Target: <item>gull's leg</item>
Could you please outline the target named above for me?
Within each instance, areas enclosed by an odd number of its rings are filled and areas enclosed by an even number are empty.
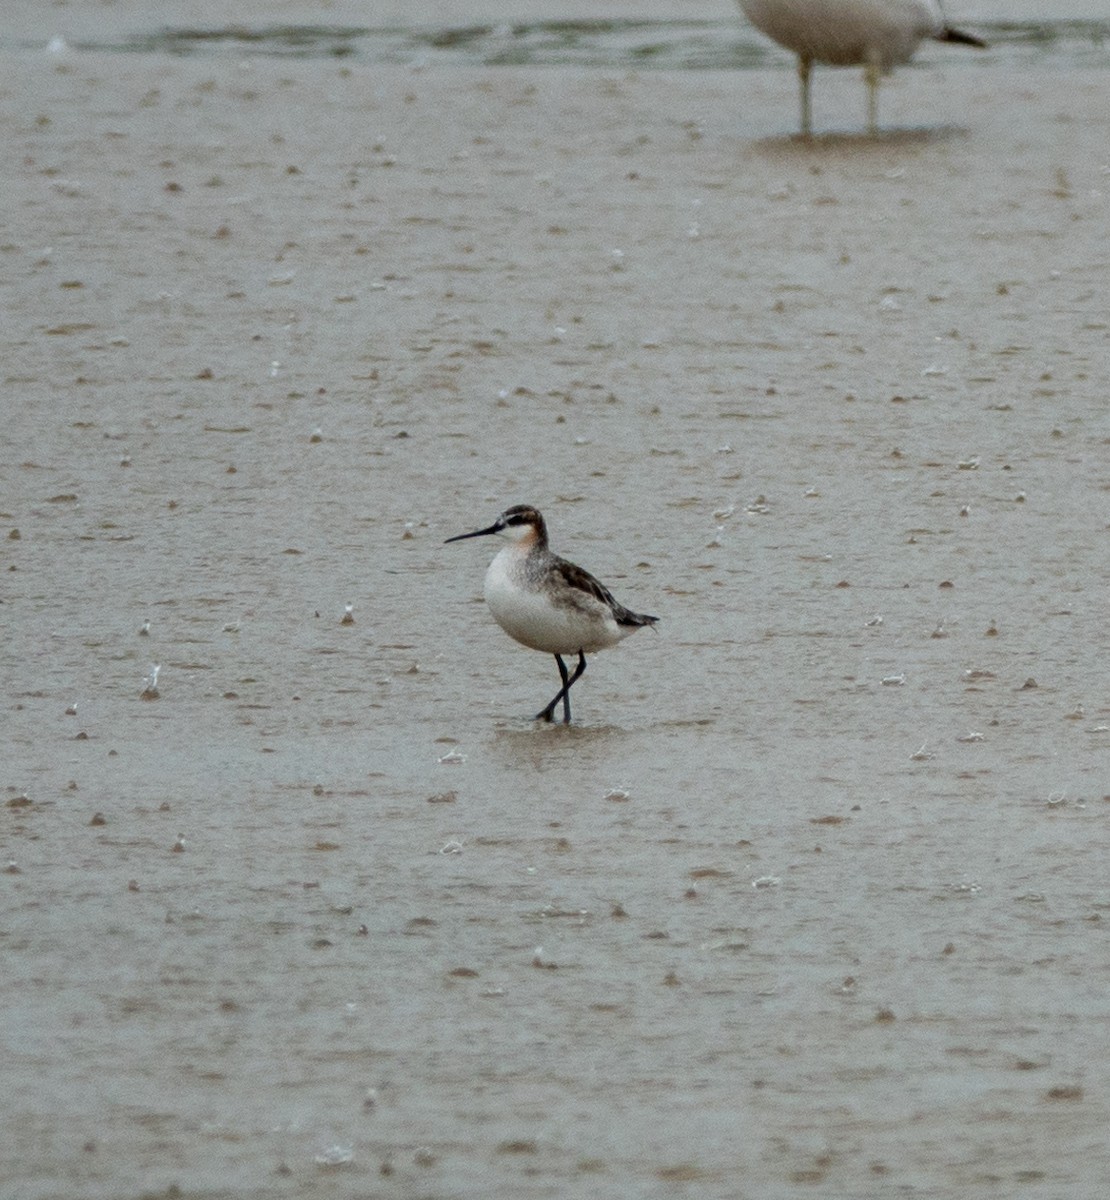
[[[801,136],[807,138],[811,136],[812,130],[810,85],[812,72],[812,59],[805,55],[799,55],[797,67],[800,87],[801,113]]]
[[[865,67],[865,80],[868,96],[868,134],[876,137],[878,130],[877,112],[878,108],[878,91],[881,73],[880,64],[871,56]]]

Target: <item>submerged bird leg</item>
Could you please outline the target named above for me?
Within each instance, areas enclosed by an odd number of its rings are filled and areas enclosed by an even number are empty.
[[[868,96],[868,134],[873,137],[877,135],[878,129],[878,91],[881,74],[881,68],[879,63],[874,57],[870,57],[865,66],[864,73]]]
[[[811,135],[812,130],[810,85],[812,72],[812,59],[808,56],[803,54],[798,57],[797,69],[800,86],[801,112],[801,136],[808,139]]]
[[[568,671],[565,663],[559,653],[555,656],[563,683],[563,686],[546,708],[536,715],[536,719],[543,719],[551,722],[554,718],[554,711],[561,699],[563,706],[563,724],[569,724],[571,718],[570,711],[569,690],[586,669],[586,660],[584,652],[580,650],[578,663],[573,674],[568,676]]]

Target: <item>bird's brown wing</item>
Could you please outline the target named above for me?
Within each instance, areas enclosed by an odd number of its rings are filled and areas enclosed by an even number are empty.
[[[581,603],[576,600],[576,593],[581,594],[582,598],[589,597],[609,608],[618,624],[640,626],[653,624],[658,618],[632,612],[614,598],[611,592],[598,580],[582,568],[564,559],[556,558],[554,569],[558,577],[568,588],[568,603],[572,604]]]

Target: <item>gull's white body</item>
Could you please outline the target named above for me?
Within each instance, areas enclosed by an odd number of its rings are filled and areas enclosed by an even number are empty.
[[[738,0],[751,23],[781,45],[799,55],[829,65],[848,66],[874,64],[884,72],[896,65],[908,62],[922,39],[941,35],[946,24],[939,6],[929,0]]]

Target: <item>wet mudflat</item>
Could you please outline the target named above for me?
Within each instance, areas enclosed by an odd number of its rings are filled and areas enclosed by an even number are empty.
[[[814,99],[826,135],[795,142],[793,77],[780,71],[653,73],[467,68],[447,72],[329,62],[86,55],[7,59],[0,117],[11,164],[0,280],[4,293],[2,792],[5,1093],[0,1171],[15,1196],[659,1196],[1098,1195],[1107,1172],[1106,947],[1110,704],[1106,698],[1108,546],[1105,74],[969,69],[937,60],[884,86],[880,138],[859,138],[863,91],[854,73],[821,75]],[[557,686],[552,660],[510,644],[480,603],[488,544],[441,545],[522,500],[543,508],[555,546],[661,623],[593,661],[575,690],[575,726],[536,727],[529,719]]]

